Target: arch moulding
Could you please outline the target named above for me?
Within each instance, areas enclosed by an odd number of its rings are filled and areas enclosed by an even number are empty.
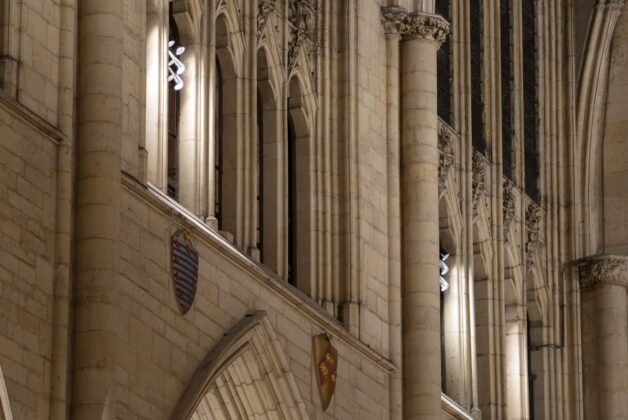
[[[222,416],[223,412],[227,418],[248,418],[252,416],[260,419],[269,418],[309,420],[304,402],[290,369],[288,361],[283,349],[265,311],[257,311],[249,314],[225,333],[224,338],[213,348],[200,365],[182,395],[171,417],[172,420],[207,420]],[[241,376],[252,380],[236,382]]]

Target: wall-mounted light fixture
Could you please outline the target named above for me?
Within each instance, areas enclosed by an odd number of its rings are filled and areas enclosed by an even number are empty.
[[[449,288],[449,284],[444,277],[448,272],[450,270],[445,261],[449,258],[449,253],[442,248],[440,250],[439,272],[440,290],[441,292],[445,292]]]
[[[169,57],[168,66],[169,75],[167,80],[174,83],[174,90],[178,91],[182,89],[184,85],[184,81],[182,80],[181,76],[184,72],[186,68],[184,64],[180,61],[178,57],[182,55],[185,50],[185,47],[176,45],[176,41],[172,40],[168,42],[168,53]]]

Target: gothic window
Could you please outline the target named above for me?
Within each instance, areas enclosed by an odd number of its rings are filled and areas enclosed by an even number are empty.
[[[513,91],[512,60],[511,37],[511,11],[510,0],[500,0],[500,37],[501,59],[501,107],[502,127],[501,131],[502,137],[502,148],[503,170],[504,176],[510,179],[513,179],[513,140],[512,129]]]
[[[452,124],[451,107],[451,43],[449,35],[438,51],[437,56],[437,85],[438,91],[437,102],[438,116],[445,122],[450,125]],[[436,14],[440,15],[449,21],[450,19],[450,0],[436,0]]]
[[[298,77],[294,76],[290,81],[289,86],[287,128],[286,164],[287,188],[287,214],[288,218],[287,233],[287,254],[288,259],[287,276],[288,281],[308,295],[312,295],[312,257],[311,253],[313,233],[312,228],[312,211],[313,207],[312,186],[312,151],[310,147],[310,128],[303,87]]]
[[[482,95],[483,75],[482,76],[483,67],[482,63],[483,57],[482,38],[483,40],[482,7],[482,0],[470,0],[470,39],[471,55],[470,59],[471,63],[471,99],[472,139],[472,143],[475,149],[484,153],[486,148],[484,136],[484,123],[483,119],[484,107]]]
[[[524,159],[525,185],[526,195],[539,203],[539,158],[537,124],[537,105],[538,101],[537,90],[537,65],[535,4],[535,0],[522,0],[522,7],[523,84]]]

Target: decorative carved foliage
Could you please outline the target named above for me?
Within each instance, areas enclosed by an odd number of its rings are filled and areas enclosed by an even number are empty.
[[[433,41],[440,45],[444,42],[449,32],[449,24],[443,17],[436,15],[412,14],[407,17],[405,24],[404,33],[405,35],[418,37],[424,39]]]
[[[288,45],[288,68],[290,73],[295,67],[299,52],[304,48],[314,50],[316,46],[316,8],[314,0],[294,0],[289,2],[289,15],[290,37]],[[309,53],[312,51],[306,51]]]
[[[474,151],[472,163],[472,196],[473,200],[472,204],[473,218],[476,219],[478,214],[478,207],[480,196],[485,193],[486,179],[486,175],[488,171],[488,159],[482,154],[476,151]]]
[[[515,195],[513,189],[514,187],[510,181],[504,181],[503,196],[503,216],[504,238],[507,243],[508,239],[507,233],[509,229],[515,213]]]
[[[439,179],[438,183],[439,189],[439,195],[440,197],[445,190],[445,183],[451,168],[454,164],[455,160],[454,156],[453,141],[455,135],[448,126],[439,121],[438,132],[439,165]]]
[[[276,9],[276,0],[258,0],[257,28],[257,37],[258,41],[261,39],[264,29],[268,20],[272,13],[274,13]]]
[[[443,18],[437,15],[417,13],[410,14],[402,8],[393,6],[382,8],[382,23],[386,34],[398,34],[430,40],[440,45],[444,42],[449,32],[449,23]]]
[[[382,8],[382,14],[381,21],[384,28],[384,32],[387,34],[394,34],[398,35],[404,32],[405,25],[404,27],[405,20],[408,15],[406,11],[399,7],[388,7]]]
[[[529,271],[534,268],[536,264],[534,257],[534,253],[538,249],[541,242],[541,230],[543,215],[542,209],[534,202],[530,202],[526,210],[526,227],[527,231],[526,254],[526,264]]]
[[[596,257],[583,259],[578,266],[580,275],[580,285],[582,289],[590,288],[600,284],[616,284],[628,288],[628,260],[626,257],[610,255],[604,255]]]

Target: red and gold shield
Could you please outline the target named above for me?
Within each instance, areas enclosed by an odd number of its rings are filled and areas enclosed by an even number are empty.
[[[338,359],[338,353],[331,343],[330,338],[327,334],[321,334],[314,337],[314,353],[316,372],[323,411],[328,407],[335,391]]]

